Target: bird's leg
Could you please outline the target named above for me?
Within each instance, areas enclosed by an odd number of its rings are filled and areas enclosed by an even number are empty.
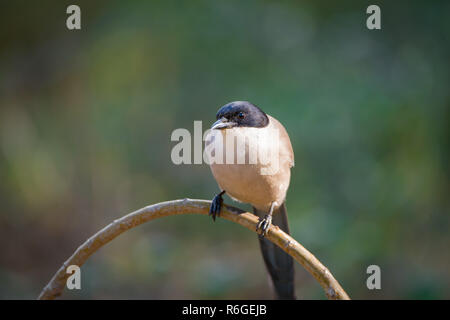
[[[264,218],[259,221],[256,228],[256,231],[261,230],[260,237],[262,237],[262,238],[266,235],[268,230],[272,223],[272,216],[274,208],[277,203],[276,201],[272,202],[268,215],[267,213]]]
[[[210,205],[209,215],[212,216],[212,217],[215,222],[216,216],[220,216],[220,212],[223,201],[222,195],[227,191],[223,190],[213,198],[211,206]]]

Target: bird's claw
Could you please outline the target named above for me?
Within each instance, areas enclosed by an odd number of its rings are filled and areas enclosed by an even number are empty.
[[[263,237],[267,234],[267,232],[272,223],[272,216],[268,214],[269,215],[265,215],[265,217],[258,222],[256,229],[257,233],[260,229],[261,231],[260,236]]]
[[[216,217],[216,216],[220,216],[220,211],[222,206],[223,200],[222,196],[225,192],[226,191],[222,191],[222,192],[218,194],[213,198],[209,211],[209,215],[212,216],[213,221],[215,221]]]

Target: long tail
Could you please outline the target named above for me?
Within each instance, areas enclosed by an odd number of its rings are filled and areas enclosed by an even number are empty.
[[[290,256],[277,246],[265,238],[258,237],[263,258],[274,287],[277,299],[291,300],[296,299],[294,283],[294,265],[292,257]],[[284,202],[277,210],[274,210],[272,217],[272,223],[276,225],[289,234],[289,229],[287,217],[287,212],[285,204]],[[253,208],[255,214],[260,217],[264,217],[266,213]]]

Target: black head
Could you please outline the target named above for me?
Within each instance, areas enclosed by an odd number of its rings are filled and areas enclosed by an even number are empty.
[[[259,128],[267,126],[269,122],[267,115],[259,108],[251,103],[246,101],[235,101],[225,105],[219,109],[216,116],[217,120],[213,125],[211,129],[223,129],[235,127],[252,127]]]

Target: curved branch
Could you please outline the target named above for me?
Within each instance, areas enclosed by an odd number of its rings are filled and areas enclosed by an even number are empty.
[[[201,213],[199,214],[208,214],[209,209],[211,202],[206,200],[184,199],[164,202],[148,206],[127,215],[114,221],[99,231],[80,246],[70,258],[63,264],[50,281],[43,289],[38,298],[39,299],[53,299],[61,294],[66,284],[67,278],[71,275],[66,273],[66,268],[71,265],[82,266],[90,256],[104,245],[112,240],[127,230],[154,219],[172,215]],[[322,265],[319,260],[295,240],[276,226],[271,225],[266,235],[266,238],[277,245],[290,255],[306,269],[319,283],[325,291],[327,297],[330,299],[349,300],[350,298],[325,266]],[[258,221],[258,217],[250,213],[227,205],[223,205],[220,216],[225,219],[239,224],[255,232]]]

